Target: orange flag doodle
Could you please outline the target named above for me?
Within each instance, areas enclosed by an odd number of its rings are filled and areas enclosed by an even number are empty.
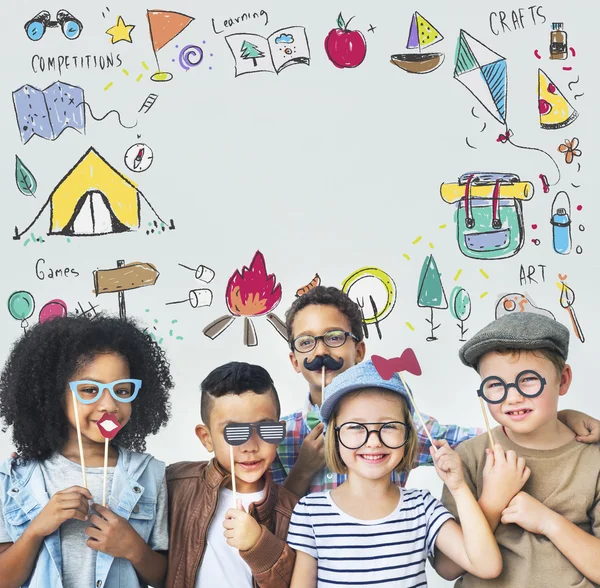
[[[158,61],[157,52],[171,41],[185,29],[194,19],[194,18],[182,13],[162,10],[148,10],[147,15],[153,49],[159,71],[150,78],[154,81],[169,81],[173,77],[171,73],[160,71],[160,66]]]

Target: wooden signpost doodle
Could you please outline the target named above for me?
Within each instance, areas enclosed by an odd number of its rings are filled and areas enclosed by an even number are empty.
[[[119,315],[121,319],[126,319],[126,310],[124,294],[125,291],[154,285],[160,275],[156,268],[153,264],[140,262],[134,262],[125,264],[123,260],[118,260],[116,268],[93,271],[94,285],[94,292],[96,296],[106,293],[118,293]]]

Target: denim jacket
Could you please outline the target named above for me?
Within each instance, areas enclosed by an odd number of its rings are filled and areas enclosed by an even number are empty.
[[[158,493],[165,475],[165,464],[147,454],[132,452],[118,448],[119,456],[113,478],[112,489],[108,505],[113,512],[127,520],[147,543],[155,522]],[[38,515],[49,500],[39,462],[34,460],[26,462],[16,459],[9,459],[0,465],[0,505],[3,511],[7,531],[14,543],[19,538],[33,519]],[[31,575],[21,587],[63,588],[60,528],[45,538]],[[116,558],[98,551],[96,561],[95,588],[132,588],[145,585],[141,583],[132,564],[127,559]]]

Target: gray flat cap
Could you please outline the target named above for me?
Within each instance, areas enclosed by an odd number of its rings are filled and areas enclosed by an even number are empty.
[[[528,312],[522,312],[506,315],[492,322],[482,329],[459,349],[459,357],[464,364],[470,367],[476,368],[480,359],[485,353],[500,349],[521,349],[526,350],[549,349],[559,353],[566,361],[568,354],[569,341],[570,333],[566,327],[552,318]]]

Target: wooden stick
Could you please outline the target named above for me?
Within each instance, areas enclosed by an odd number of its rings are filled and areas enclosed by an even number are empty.
[[[418,409],[412,393],[410,389],[407,385],[401,372],[397,372],[407,393],[408,393],[412,403],[414,410],[417,414],[419,418],[423,428],[432,446],[436,453],[438,450],[437,446],[434,443],[429,431],[426,426],[424,421]]]
[[[109,443],[109,439],[105,437],[104,467],[103,493],[103,506],[106,507],[107,502],[106,498],[107,492],[107,477],[108,459]]]
[[[322,369],[322,386],[321,403],[321,407],[323,406],[324,402],[324,394],[325,382],[326,368],[323,364]]]
[[[229,446],[230,450],[230,464],[232,483],[232,488],[234,496],[234,502],[236,509],[237,507],[237,494],[236,489],[235,470],[234,472],[235,465],[233,452],[233,448],[230,444]]]
[[[488,434],[490,443],[490,449],[494,450],[494,443],[488,418],[486,409],[485,408],[485,404],[483,399],[481,396],[479,397],[480,401],[481,409],[484,417]]]
[[[81,431],[78,408],[78,404],[75,393],[76,392],[72,391],[72,398],[75,416],[76,426],[77,431],[78,443],[80,455],[80,460],[82,471],[84,488],[88,489],[84,454]]]

